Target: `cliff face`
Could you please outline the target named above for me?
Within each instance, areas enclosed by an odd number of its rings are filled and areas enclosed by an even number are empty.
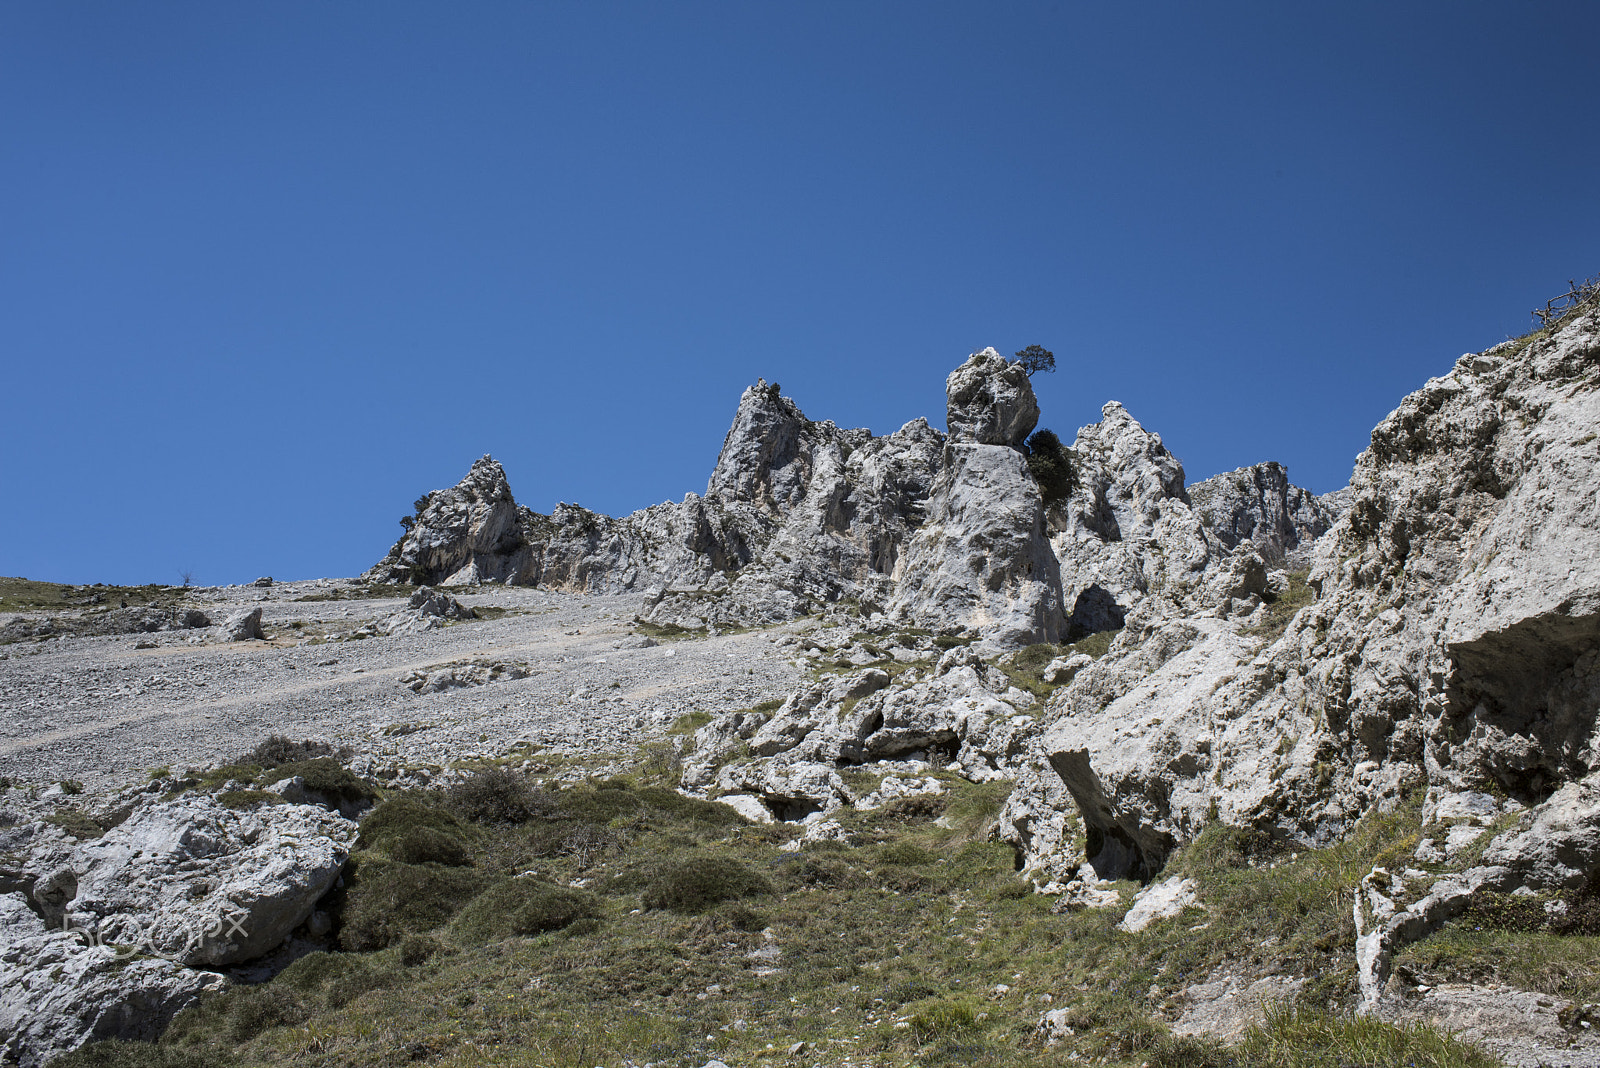
[[[1478,796],[1496,813],[1545,804],[1564,789],[1600,789],[1594,721],[1600,705],[1600,514],[1593,487],[1600,484],[1600,324],[1589,314],[1552,335],[1470,356],[1408,398],[1376,428],[1351,480],[1349,509],[1316,544],[1305,605],[1277,634],[1219,577],[1245,567],[1255,547],[1243,541],[1189,595],[1152,594],[1134,610],[1110,651],[1051,698],[1034,761],[1024,761],[1024,788],[1012,801],[1013,836],[1038,868],[1064,877],[1086,863],[1102,876],[1154,872],[1168,853],[1214,819],[1266,828],[1279,837],[1311,843],[1333,840],[1365,813],[1415,788],[1435,797]],[[1087,857],[1042,830],[1048,811],[1078,813],[1090,833]]]

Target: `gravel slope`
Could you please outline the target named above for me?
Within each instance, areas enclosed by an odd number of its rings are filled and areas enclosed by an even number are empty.
[[[600,752],[638,742],[688,711],[744,707],[791,690],[801,675],[784,638],[805,622],[761,631],[663,643],[652,648],[616,648],[620,644],[641,644],[631,624],[639,598],[559,594],[519,588],[488,587],[459,595],[463,603],[506,610],[502,617],[464,622],[424,633],[349,638],[363,626],[406,609],[405,599],[302,600],[351,588],[346,581],[321,581],[195,591],[186,598],[218,622],[231,612],[260,605],[268,641],[222,642],[219,629],[19,641],[0,647],[0,774],[30,785],[75,778],[90,787],[110,787],[158,766],[211,763],[241,753],[272,732],[351,745],[383,764],[423,764],[508,751],[522,740],[557,752]],[[532,675],[435,693],[415,693],[401,681],[407,674],[462,660],[515,665]]]

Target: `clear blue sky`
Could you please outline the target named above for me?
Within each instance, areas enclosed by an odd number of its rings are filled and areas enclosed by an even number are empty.
[[[810,417],[888,432],[920,414],[943,427],[943,377],[974,348],[1051,347],[1060,370],[1036,379],[1046,424],[1067,439],[1113,397],[1167,441],[1193,479],[1270,458],[1319,493],[1343,484],[1374,423],[1457,356],[1527,329],[1529,309],[1600,266],[1600,5],[1565,4],[632,3],[141,3],[14,0],[0,8],[0,341],[6,393],[0,432],[0,573],[74,582],[227,581],[355,574],[383,555],[415,496],[452,483],[485,451],[504,462],[518,500],[542,512],[564,499],[616,514],[703,488],[742,389],[759,376],[778,381]]]

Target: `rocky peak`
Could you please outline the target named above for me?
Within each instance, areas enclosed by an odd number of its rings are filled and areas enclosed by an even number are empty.
[[[708,484],[706,497],[725,501],[764,504],[783,509],[793,505],[803,493],[812,468],[806,446],[811,424],[792,399],[781,396],[778,385],[761,380],[744,391]]]
[[[1296,566],[1304,566],[1310,544],[1328,530],[1339,514],[1308,491],[1289,482],[1285,467],[1271,461],[1216,475],[1187,488],[1191,504],[1210,533],[1226,548],[1232,549],[1248,538],[1269,564],[1285,560]]]
[[[486,454],[471,465],[468,473],[456,487],[455,491],[467,500],[491,504],[512,501],[512,494],[503,466]]]
[[[994,348],[990,347],[972,355],[947,377],[947,424],[950,443],[971,443],[1017,447],[1023,444],[1038,422],[1039,408],[1027,374],[1021,366],[1005,359]]]

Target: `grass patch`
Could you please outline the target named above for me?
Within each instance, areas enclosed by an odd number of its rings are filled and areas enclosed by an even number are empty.
[[[1243,629],[1243,633],[1261,638],[1269,644],[1281,637],[1296,614],[1303,608],[1315,601],[1316,593],[1307,582],[1309,570],[1300,570],[1287,573],[1289,587],[1286,591],[1276,594],[1270,592],[1263,598],[1267,607],[1267,614],[1261,623]]]
[[[75,809],[65,809],[46,816],[44,821],[59,828],[72,837],[79,840],[98,838],[105,833],[105,828],[81,810]]]
[[[593,894],[529,878],[519,878],[502,883],[480,895],[464,908],[453,926],[454,935],[465,944],[477,944],[517,936],[531,936],[564,928],[582,919],[596,919],[602,915],[600,900]]]
[[[689,857],[666,867],[650,882],[641,899],[645,908],[670,910],[681,913],[697,913],[722,902],[771,893],[771,885],[766,878],[739,861],[724,857]]]
[[[708,627],[687,628],[671,623],[657,623],[635,619],[634,624],[636,633],[662,641],[696,640],[708,637]]]
[[[1300,1068],[1391,1068],[1404,1065],[1419,1068],[1496,1068],[1501,1061],[1476,1048],[1457,1041],[1428,1026],[1417,1024],[1392,1025],[1369,1017],[1333,1015],[1326,1010],[1302,1006],[1282,1006],[1270,1011],[1264,1024],[1247,1031],[1236,1050],[1243,1068],[1290,1065]]]
[[[225,791],[217,795],[217,802],[227,808],[237,810],[251,809],[263,804],[272,805],[286,803],[283,798],[269,791],[250,789]]]
[[[1064,646],[1060,650],[1060,656],[1070,656],[1079,652],[1097,660],[1105,656],[1116,637],[1120,632],[1121,628],[1111,630],[1096,632]]]
[[[1325,977],[1308,985],[1318,998],[1353,998],[1349,889],[1373,864],[1415,844],[1417,806],[1363,824],[1344,847],[1294,856],[1260,835],[1215,831],[1171,860],[1200,883],[1209,927],[1192,916],[1158,923],[1134,936],[1115,929],[1121,910],[1054,913],[1055,900],[1025,892],[1011,847],[988,837],[1008,784],[971,784],[950,775],[936,804],[839,813],[849,839],[786,850],[793,827],[749,824],[724,806],[617,779],[546,791],[537,819],[474,822],[436,792],[398,793],[368,813],[345,887],[328,903],[344,952],[315,955],[248,991],[207,996],[171,1029],[162,1046],[236,1057],[241,1067],[374,1068],[401,1063],[532,1065],[656,1064],[693,1068],[713,1059],[744,1066],[785,1060],[766,1051],[810,1042],[804,1063],[1052,1068],[1068,1062],[1196,1068],[1301,1063],[1293,1058],[1248,1062],[1212,1043],[1174,1037],[1160,1019],[1163,1001],[1222,966]],[[406,836],[425,830],[459,841],[472,866],[401,861]],[[1044,1011],[1067,1006],[1075,1032],[1048,1049],[1037,1032]],[[1314,1029],[1279,1029],[1274,1055],[1300,1047],[1322,1057]]]
[[[298,777],[303,780],[306,789],[326,797],[355,802],[371,800],[378,796],[371,785],[348,770],[331,757],[318,757],[313,759],[289,763],[276,767],[262,775],[263,782],[274,783],[289,778]]]

